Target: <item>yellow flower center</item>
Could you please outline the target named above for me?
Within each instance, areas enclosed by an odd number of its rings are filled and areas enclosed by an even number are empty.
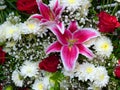
[[[109,46],[110,45],[106,42],[102,44],[101,47],[103,50],[108,50]]]
[[[67,1],[71,4],[75,3],[75,0],[69,0]]]
[[[30,67],[27,69],[27,73],[31,73],[32,71]]]
[[[39,83],[38,86],[38,90],[43,90],[43,84]]]
[[[88,67],[86,70],[87,73],[89,73],[93,72],[93,68],[92,67]]]
[[[103,80],[104,78],[104,74],[103,74],[99,76],[100,80]]]
[[[28,27],[33,30],[35,27],[35,25],[33,24],[28,24]]]
[[[9,34],[13,34],[14,33],[14,29],[10,29],[8,32]]]

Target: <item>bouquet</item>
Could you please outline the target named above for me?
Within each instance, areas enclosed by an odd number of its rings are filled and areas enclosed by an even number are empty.
[[[1,0],[0,3],[0,90],[119,90],[120,88],[120,41],[120,13],[119,8],[120,0]]]

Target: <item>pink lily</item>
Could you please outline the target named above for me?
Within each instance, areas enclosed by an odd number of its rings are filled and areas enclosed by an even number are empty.
[[[54,25],[56,25],[62,34],[64,33],[64,27],[63,22],[59,21],[60,18],[63,10],[64,10],[64,8],[62,5],[61,7],[58,1],[59,0],[56,0],[56,2],[53,8],[54,9],[50,9],[50,7],[45,4],[40,0],[36,0],[37,2],[38,7],[41,14],[35,14],[30,17],[31,18],[36,18],[40,20],[40,24],[43,25],[47,26],[48,28]]]
[[[99,36],[99,33],[95,30],[91,28],[78,29],[78,26],[76,21],[72,21],[67,29],[65,30],[64,34],[61,34],[58,29],[57,27],[52,27],[53,30],[55,35],[57,36],[57,40],[59,40],[53,43],[47,48],[46,53],[48,54],[52,52],[60,52],[60,55],[64,66],[66,70],[73,70],[75,66],[75,64],[79,54],[81,54],[87,57],[88,58],[92,59],[94,55],[90,49],[88,48],[87,47],[84,43],[89,40],[98,36]]]

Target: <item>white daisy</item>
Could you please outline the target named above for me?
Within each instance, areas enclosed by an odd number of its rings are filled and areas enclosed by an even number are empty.
[[[63,68],[63,71],[62,71],[65,76],[69,76],[71,79],[78,76],[76,76],[76,73],[79,72],[79,69],[80,65],[77,61],[75,67],[72,71],[68,71]],[[78,73],[78,74],[79,74],[80,73]]]
[[[100,67],[97,67],[95,71],[96,71],[96,73],[94,77],[95,77],[94,80],[93,84],[98,87],[103,87],[107,85],[109,81],[109,76],[108,76],[106,68],[102,66],[98,66]]]
[[[22,28],[22,33],[24,34],[28,34],[32,33],[35,34],[39,31],[40,27],[38,20],[34,19],[29,19],[22,24],[20,25],[22,25],[21,30]]]
[[[23,85],[23,80],[22,76],[21,76],[19,71],[15,70],[16,71],[13,71],[12,75],[12,79],[16,86],[22,87]]]
[[[20,66],[21,75],[25,76],[23,77],[28,77],[26,76],[31,77],[36,77],[38,73],[39,69],[38,68],[38,63],[35,62],[25,61],[21,67]]]
[[[87,81],[88,80],[93,81],[95,76],[94,77],[95,71],[95,66],[94,65],[87,62],[82,64],[81,64],[79,68],[80,68],[79,71],[80,74],[77,74],[79,72],[75,73],[79,76],[78,77],[80,81],[82,78],[82,82],[83,80]]]
[[[75,10],[79,8],[80,4],[81,1],[79,0],[61,0],[61,3],[64,7],[65,5],[68,9],[72,10]]]
[[[42,77],[42,79],[39,79],[35,80],[34,84],[32,85],[32,89],[37,90],[48,90],[50,82],[49,84],[49,77]]]
[[[113,47],[111,42],[110,39],[104,36],[101,36],[101,37],[97,39],[95,44],[94,47],[95,51],[96,49],[97,55],[100,55],[104,57],[105,56],[109,57],[111,54],[113,50]]]
[[[6,39],[11,39],[11,38],[16,41],[16,40],[21,39],[21,32],[19,28],[19,24],[14,25],[8,22],[8,24],[7,22],[5,28],[4,26],[5,35]]]

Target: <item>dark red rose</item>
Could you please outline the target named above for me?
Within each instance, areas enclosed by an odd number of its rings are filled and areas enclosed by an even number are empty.
[[[51,72],[56,72],[57,70],[58,65],[60,62],[59,61],[59,57],[54,55],[52,55],[48,57],[42,60],[43,61],[39,63],[39,68],[46,71]]]
[[[101,11],[98,16],[99,17],[99,21],[98,25],[99,29],[100,32],[109,33],[114,32],[115,28],[120,27],[120,24],[115,16],[113,16],[103,11]]]
[[[0,47],[0,64],[3,64],[5,61],[5,54],[6,54],[2,49],[2,47]]]
[[[2,90],[2,85],[0,85],[0,90]]]
[[[119,65],[115,67],[114,74],[117,78],[120,78],[120,65]]]
[[[18,10],[29,14],[33,14],[39,12],[38,7],[36,1],[37,0],[17,0],[17,4],[16,2],[17,8]]]

